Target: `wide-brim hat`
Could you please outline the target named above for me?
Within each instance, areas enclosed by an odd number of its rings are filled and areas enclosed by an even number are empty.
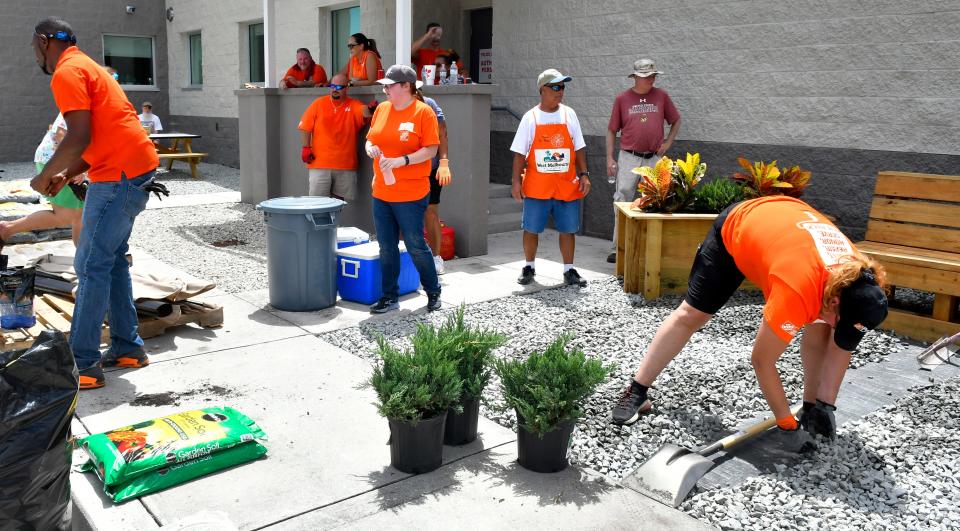
[[[658,74],[662,74],[662,72],[657,70],[654,62],[649,59],[638,59],[633,66],[633,72],[627,78],[631,78],[635,76],[643,77],[647,77]]]

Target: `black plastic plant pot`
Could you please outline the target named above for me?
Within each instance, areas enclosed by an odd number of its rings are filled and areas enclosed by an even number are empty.
[[[454,446],[464,445],[473,442],[477,437],[478,429],[479,407],[480,403],[478,399],[474,399],[462,402],[463,413],[458,413],[452,408],[448,411],[444,436],[444,444]]]
[[[543,437],[526,429],[520,422],[518,426],[517,436],[518,450],[518,461],[521,466],[532,471],[544,473],[550,473],[562,471],[568,466],[567,452],[573,430],[575,425],[575,421],[567,421],[557,426],[552,430],[543,434]]]
[[[444,413],[435,417],[422,420],[415,425],[408,422],[396,419],[388,419],[391,432],[390,444],[391,448],[391,465],[398,470],[408,473],[417,474],[433,471],[441,466],[444,434],[444,425],[448,413]]]

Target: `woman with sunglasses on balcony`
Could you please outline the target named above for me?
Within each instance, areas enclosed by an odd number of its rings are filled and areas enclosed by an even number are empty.
[[[416,98],[416,74],[411,67],[404,65],[392,65],[378,82],[383,85],[388,101],[380,104],[375,110],[367,137],[366,152],[373,161],[374,178],[372,185],[374,223],[380,250],[381,281],[382,293],[380,300],[370,308],[371,313],[383,313],[398,309],[400,263],[399,238],[402,233],[406,247],[420,276],[420,280],[428,297],[427,311],[440,309],[440,285],[432,254],[424,238],[424,218],[430,195],[431,160],[436,155],[440,142],[437,117],[430,107]]]
[[[349,78],[349,86],[365,86],[377,84],[378,73],[382,68],[381,57],[374,39],[369,39],[362,33],[355,33],[349,37],[347,46],[349,50],[349,62],[339,73]]]

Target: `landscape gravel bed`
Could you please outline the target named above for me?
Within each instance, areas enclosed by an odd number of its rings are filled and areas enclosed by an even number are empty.
[[[228,293],[235,293],[267,287],[266,242],[263,215],[250,205],[241,203],[228,203],[195,207],[165,208],[145,211],[138,216],[130,240],[131,246],[139,247],[164,262],[207,280],[216,282],[219,288]]]
[[[738,292],[662,374],[651,394],[657,414],[642,417],[634,426],[620,428],[609,423],[610,410],[628,378],[632,376],[646,347],[663,318],[679,303],[680,297],[666,297],[653,301],[625,294],[618,279],[596,280],[580,291],[570,288],[549,289],[534,294],[508,297],[465,307],[467,323],[507,333],[510,341],[495,351],[496,356],[515,357],[546,346],[558,334],[569,331],[577,335],[573,343],[589,355],[618,366],[586,406],[586,416],[577,426],[570,452],[571,462],[597,471],[617,482],[665,442],[691,447],[717,439],[726,429],[769,412],[750,365],[750,350],[761,318],[762,298],[757,292]],[[910,438],[921,436],[927,420],[908,411],[896,413],[905,401],[858,423],[843,426],[836,444],[823,444],[813,459],[798,459],[798,466],[756,478],[743,487],[696,491],[682,509],[723,528],[846,529],[846,519],[885,528],[924,528],[923,511],[940,504],[913,506],[956,482],[958,445],[955,436],[937,428],[951,426],[950,416],[931,419],[933,440],[953,444],[952,455],[927,466],[912,452]],[[452,307],[433,314],[415,313],[322,334],[318,337],[375,363],[374,340],[380,333],[397,346],[409,346],[407,336],[422,322],[440,323],[453,311]],[[907,343],[891,333],[869,332],[850,363],[853,368],[881,360]],[[803,383],[797,339],[778,364],[790,401],[799,401]],[[495,378],[484,394],[483,415],[512,429],[517,421],[512,411],[504,411],[500,383]],[[914,487],[902,485],[899,475],[924,476]],[[915,455],[898,466],[896,453]],[[933,528],[947,527],[952,520],[945,516]],[[904,490],[892,506],[882,501]],[[903,514],[904,520],[890,521],[890,515]],[[876,474],[868,466],[883,462]],[[954,399],[952,418],[957,418],[957,403]]]

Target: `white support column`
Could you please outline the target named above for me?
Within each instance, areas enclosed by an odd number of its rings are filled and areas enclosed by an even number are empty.
[[[275,42],[275,0],[263,0],[264,47],[264,60],[265,78],[264,87],[276,88],[278,85],[275,54],[276,50]]]
[[[412,43],[412,13],[411,0],[396,0],[396,59],[395,64],[402,64],[411,65],[411,55],[410,51]]]

